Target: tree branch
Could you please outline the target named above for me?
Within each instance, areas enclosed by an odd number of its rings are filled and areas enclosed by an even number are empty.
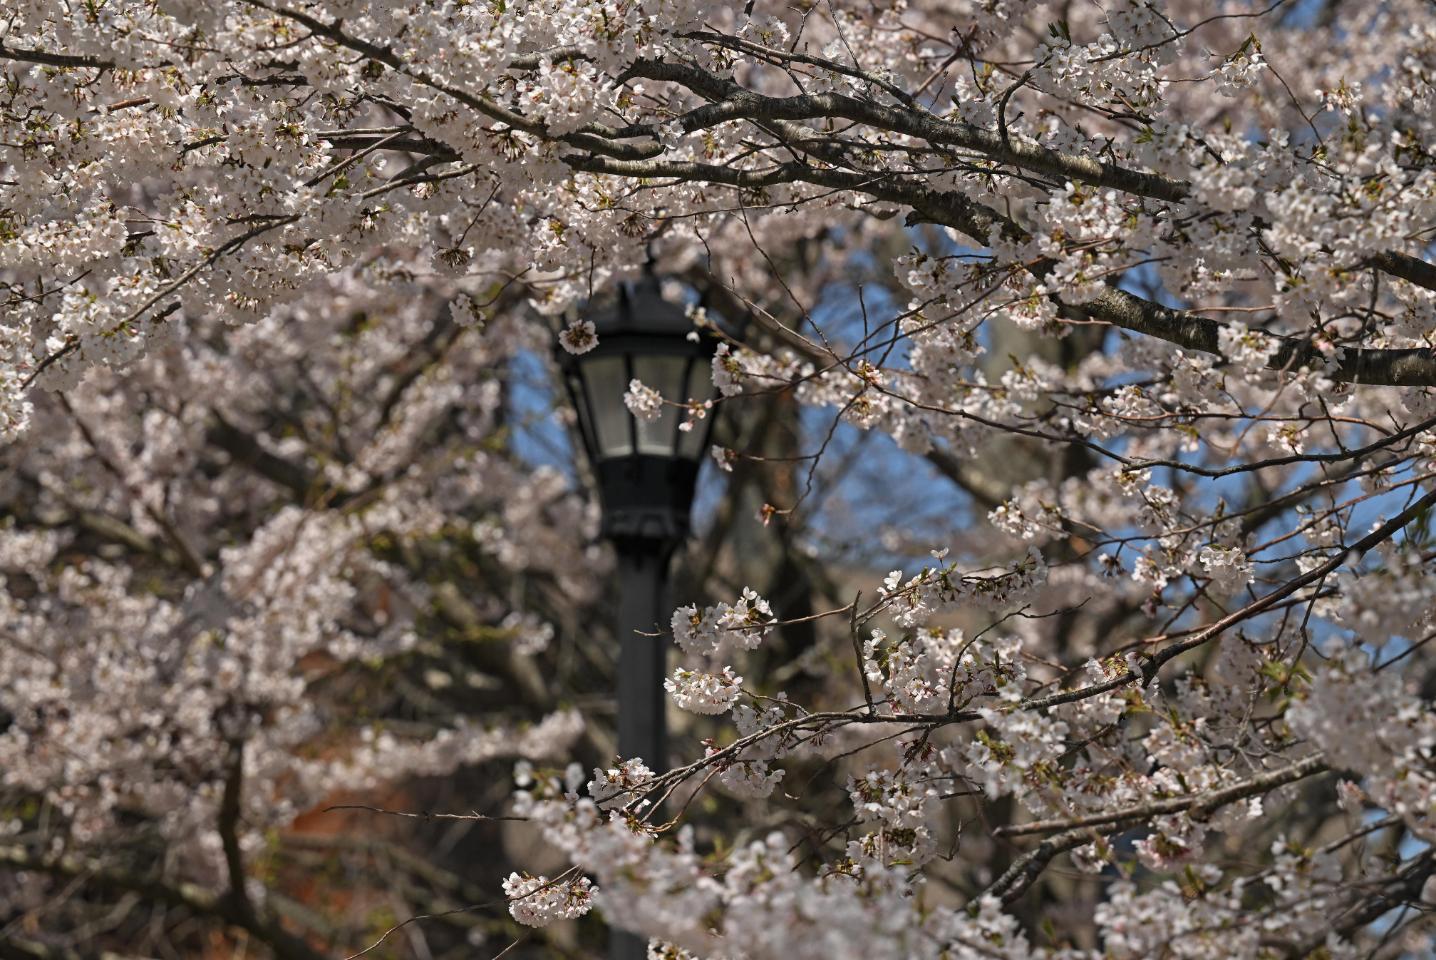
[[[623,132],[596,125],[561,135],[550,132],[546,125],[507,108],[490,98],[443,82],[404,60],[388,48],[345,32],[339,21],[328,23],[306,13],[262,0],[240,0],[242,2],[304,25],[318,35],[390,68],[424,86],[443,93],[483,115],[551,142],[560,142],[601,155],[628,158],[641,158],[655,155],[663,149],[656,143],[643,147],[613,142]],[[570,51],[565,58],[574,60],[575,54]],[[531,65],[538,66],[536,54]]]
[[[1435,487],[1392,519],[1381,525],[1351,546],[1342,548],[1327,561],[1256,600],[1199,630],[1188,639],[1171,644],[1148,658],[1140,672],[1130,671],[1110,680],[1036,699],[1023,701],[1019,709],[1045,709],[1064,703],[1073,702],[1116,689],[1138,681],[1149,682],[1167,662],[1210,641],[1235,625],[1273,607],[1282,600],[1306,586],[1324,579],[1342,565],[1355,562],[1371,549],[1388,539],[1436,502]]]
[[[0,941],[0,960],[134,960],[124,955],[105,950],[92,953],[86,953],[72,948],[51,946],[41,942],[8,935]]]
[[[242,739],[231,742],[217,828],[221,839],[229,885],[228,896],[233,900],[235,909],[248,918],[256,915],[246,887],[246,878],[238,833],[240,820],[243,779],[244,747]]]
[[[573,169],[636,178],[670,178],[681,181],[697,180],[749,189],[800,183],[852,191],[911,207],[916,215],[909,222],[930,222],[949,226],[970,237],[978,246],[986,246],[993,227],[1020,238],[1026,235],[1019,226],[994,210],[956,193],[934,190],[911,179],[888,174],[869,174],[814,166],[794,160],[755,170],[690,161],[624,160],[571,153],[563,158]],[[1436,349],[1341,348],[1338,360],[1331,361],[1303,339],[1277,336],[1280,345],[1268,362],[1271,369],[1285,370],[1312,363],[1334,381],[1375,385],[1436,386]],[[1190,349],[1219,355],[1221,322],[1189,311],[1175,310],[1115,288],[1109,288],[1092,301],[1078,305],[1058,301],[1062,313],[1074,319],[1096,319]],[[1045,260],[1023,266],[1039,281],[1052,272],[1053,262]]]
[[[1207,793],[1156,801],[1118,811],[1068,819],[1044,820],[1000,827],[995,831],[997,835],[1011,837],[1078,828],[1121,824],[1185,811],[1194,818],[1205,817],[1218,808],[1328,770],[1321,756],[1312,756],[1285,768]]]
[[[32,853],[19,846],[0,846],[0,867],[76,879],[96,887],[139,893],[150,901],[181,909],[230,924],[246,931],[269,946],[281,960],[327,960],[325,954],[312,948],[305,940],[274,923],[238,910],[233,900],[226,896],[218,896],[198,886],[184,882],[168,883],[158,878],[141,877],[106,866],[99,862],[71,855],[51,856]]]
[[[945,146],[969,150],[989,160],[1053,178],[1109,188],[1137,196],[1179,204],[1191,200],[1191,185],[1187,182],[1041,146],[1036,142],[1001,132],[994,133],[967,121],[953,121],[933,116],[908,97],[900,107],[832,92],[785,97],[762,96],[720,79],[693,65],[665,60],[639,60],[624,75],[680,83],[716,101],[680,117],[680,124],[687,133],[735,120],[770,121],[843,120]],[[1436,266],[1398,251],[1383,251],[1367,259],[1371,266],[1424,288],[1436,290]],[[821,58],[804,57],[803,62],[812,62],[838,73],[852,73],[851,69]]]
[[[1379,883],[1378,890],[1368,896],[1357,899],[1333,915],[1329,924],[1290,951],[1290,956],[1303,958],[1318,955],[1331,933],[1347,938],[1401,904],[1420,901],[1425,884],[1436,872],[1436,856],[1430,848],[1416,856],[1394,874]]]
[[[985,889],[980,896],[993,895],[999,897],[1004,904],[1009,904],[1018,899],[1036,880],[1051,861],[1058,855],[1099,839],[1099,835],[1093,828],[1077,828],[1045,839],[1037,847],[1015,860],[1002,875]]]
[[[92,57],[56,54],[41,50],[10,47],[0,41],[0,59],[66,68],[85,68],[112,69],[116,66],[113,61],[104,60]]]

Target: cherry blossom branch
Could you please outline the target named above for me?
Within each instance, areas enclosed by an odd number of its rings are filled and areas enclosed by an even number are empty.
[[[1129,671],[1111,680],[1033,700],[1023,701],[1019,709],[1044,709],[1064,703],[1074,702],[1117,689],[1140,680],[1144,684],[1151,683],[1162,666],[1179,656],[1210,641],[1235,625],[1274,607],[1282,600],[1304,587],[1322,580],[1343,565],[1353,562],[1395,534],[1436,502],[1436,488],[1433,488],[1392,519],[1382,524],[1353,545],[1340,549],[1326,562],[1204,628],[1188,639],[1177,642],[1148,657],[1140,672]]]
[[[173,522],[147,498],[140,497],[140,502],[145,512],[160,530],[177,555],[182,567],[193,577],[202,577],[204,573],[204,564]],[[124,487],[129,487],[124,473],[106,452],[84,419],[80,417],[64,394],[57,394],[61,407],[72,420],[89,447],[103,467]]]
[[[260,0],[240,0],[245,4],[262,9],[304,25],[317,34],[393,69],[422,85],[445,94],[483,115],[544,139],[564,143],[602,155],[633,158],[651,156],[658,152],[658,147],[643,148],[617,143],[612,138],[620,132],[598,127],[562,134],[553,134],[544,123],[532,120],[488,97],[465,90],[442,81],[404,60],[385,46],[356,37],[345,31],[339,21],[327,23],[310,14]],[[536,56],[531,60],[523,60],[537,66]]]
[[[1282,769],[1223,788],[1202,794],[1156,801],[1112,812],[1067,819],[1044,820],[999,827],[995,835],[1012,837],[1089,827],[1115,825],[1173,813],[1186,812],[1195,818],[1203,818],[1218,808],[1248,797],[1268,792],[1276,788],[1310,776],[1325,772],[1329,769],[1320,756],[1311,756]]]
[[[891,106],[832,92],[779,98],[758,95],[720,80],[698,67],[676,61],[637,61],[626,75],[678,82],[720,101],[691,111],[678,121],[685,131],[691,132],[734,120],[820,120],[841,119],[937,144],[971,150],[991,160],[1035,173],[1113,189],[1138,196],[1178,203],[1190,199],[1191,186],[1186,182],[1044,147],[1029,140],[1012,138],[1005,129],[995,134],[969,122],[944,120],[923,110],[909,97],[902,106]],[[1398,251],[1380,251],[1367,258],[1370,265],[1425,288],[1436,290],[1436,266]],[[823,58],[804,56],[802,62],[814,62],[833,72],[852,74],[851,68]]]
[[[1436,501],[1436,489],[1432,489],[1400,513],[1349,547],[1342,548],[1328,561],[1202,629],[1189,638],[1174,643],[1147,657],[1140,671],[1128,671],[1110,680],[1042,697],[1024,699],[1012,709],[1023,711],[1042,711],[1058,705],[1084,700],[1137,682],[1150,683],[1166,663],[1222,634],[1236,624],[1276,607],[1280,602],[1305,586],[1323,579],[1343,565],[1354,561],[1402,529]],[[649,780],[638,793],[648,798],[667,785],[681,781],[712,765],[727,762],[758,742],[811,725],[866,723],[886,723],[944,725],[982,719],[979,713],[964,711],[935,716],[898,714],[880,715],[839,711],[809,714],[756,731],[703,758]],[[1077,834],[1062,834],[1065,842]]]
[[[1031,172],[1114,189],[1139,196],[1179,203],[1188,199],[1192,187],[1182,181],[1048,148],[1006,133],[993,133],[971,123],[945,120],[920,109],[914,100],[884,81],[825,58],[788,53],[788,59],[820,65],[835,72],[860,76],[898,97],[904,104],[898,108],[832,92],[779,98],[757,95],[696,66],[673,60],[638,59],[617,79],[642,78],[678,82],[717,101],[689,112],[678,123],[688,133],[734,120],[787,121],[842,119],[937,144],[971,150],[988,159]],[[402,72],[425,85],[445,93],[485,115],[541,137],[562,142],[606,156],[636,159],[653,157],[662,152],[658,145],[641,147],[618,143],[612,138],[653,137],[657,131],[641,124],[622,131],[602,129],[563,135],[551,135],[544,126],[483,97],[437,81],[403,61],[386,47],[350,35],[337,23],[327,24],[308,14],[258,0],[242,1],[303,24],[322,36]],[[1371,265],[1425,288],[1436,290],[1436,266],[1398,251],[1380,251],[1368,258]],[[539,54],[514,59],[514,69],[532,69],[538,65]],[[554,59],[575,58],[578,51],[564,48],[547,54]],[[1358,366],[1369,377],[1382,376],[1377,365],[1368,362]],[[700,32],[699,39],[712,39],[715,35]]]
[[[1342,565],[1353,561],[1396,533],[1436,501],[1435,488],[1353,545],[1340,550],[1328,561],[1212,624],[1148,657],[1140,671],[1129,671],[1110,680],[1043,697],[1026,699],[1013,708],[1022,711],[1045,710],[1061,704],[1080,701],[1138,682],[1149,683],[1166,663],[1222,634],[1236,624],[1275,607],[1283,600],[1303,587],[1323,579]],[[830,712],[809,714],[759,730],[697,761],[654,778],[644,785],[643,796],[649,796],[668,783],[682,780],[712,764],[721,764],[762,740],[814,724],[893,723],[943,725],[982,719],[978,713],[962,711],[939,715],[870,715],[848,712]]]
[[[1120,190],[1135,195],[1174,202],[1184,202],[1191,188],[1181,181],[1006,138],[969,123],[944,120],[911,107],[891,107],[835,93],[776,98],[755,94],[688,63],[639,59],[618,79],[641,78],[678,82],[716,101],[687,113],[678,123],[689,132],[740,119],[766,123],[819,119],[842,119],[948,146],[972,150],[989,159],[1038,173]],[[752,187],[788,182],[831,182],[799,162],[779,164],[765,177],[739,177],[736,182],[695,165],[660,163],[648,171],[594,163],[601,158],[622,158],[635,161],[658,156],[662,147],[621,144],[612,138],[652,137],[654,130],[640,126],[622,132],[598,128],[560,136],[485,97],[444,84],[403,61],[391,51],[302,12],[256,0],[242,1],[299,22],[321,35],[446,94],[489,117],[535,135],[590,151],[589,157],[565,157],[574,168],[632,176],[669,176]],[[1110,287],[1091,303],[1063,306],[1068,316],[1088,316],[1207,353],[1219,353],[1218,321],[1172,309]],[[1345,349],[1330,375],[1344,382],[1402,385],[1436,385],[1436,351],[1425,349]],[[958,219],[935,218],[985,244],[996,212],[974,219],[970,216],[979,205],[957,195],[926,191],[928,201],[939,201],[938,208],[966,210]],[[1396,251],[1375,254],[1372,263],[1422,286],[1436,282],[1436,267]],[[1305,342],[1287,337],[1268,365],[1278,370],[1306,363],[1326,364],[1326,358]],[[913,205],[915,213],[928,214],[914,199],[914,189],[868,189],[848,182],[847,187]],[[1029,269],[1041,280],[1046,268],[1041,263]]]
[[[747,748],[772,737],[789,733],[808,726],[860,724],[891,724],[937,726],[982,719],[979,713],[961,711],[946,715],[872,714],[841,711],[827,711],[811,713],[772,725],[735,740],[730,744],[700,759],[647,780],[637,789],[633,790],[636,799],[651,798],[658,791],[672,783],[679,782],[710,766],[719,765],[736,758]]]
[[[703,181],[750,189],[796,183],[842,188],[911,206],[916,214],[909,222],[931,222],[953,227],[985,246],[992,228],[1021,232],[1015,223],[994,211],[959,194],[935,190],[906,177],[890,174],[867,174],[812,166],[799,161],[787,161],[757,170],[688,161],[629,161],[570,153],[563,158],[574,170],[630,177],[670,178],[676,181]],[[1310,363],[1336,381],[1380,385],[1421,386],[1436,385],[1436,348],[1341,348],[1339,360],[1332,361],[1305,340],[1272,335],[1281,345],[1268,361],[1270,369],[1284,370]],[[1057,299],[1064,315],[1081,320],[1095,319],[1195,350],[1220,356],[1220,322],[1192,312],[1173,309],[1110,286],[1093,300],[1075,306]],[[1036,279],[1043,279],[1052,269],[1051,260],[1023,265]]]
[[[161,300],[183,286],[204,270],[228,254],[240,249],[253,239],[271,230],[297,222],[301,218],[296,214],[274,217],[227,241],[148,299],[105,333],[110,336],[116,335],[128,326],[138,320]],[[71,335],[59,349],[53,351],[36,364],[35,369],[22,380],[22,387],[28,388],[44,370],[80,348],[80,338]],[[173,302],[152,316],[151,322],[158,322],[179,309],[181,303]]]
[[[970,123],[945,120],[915,109],[886,106],[835,92],[787,97],[766,97],[733,86],[722,87],[728,95],[719,102],[691,111],[678,121],[687,133],[733,120],[846,120],[941,145],[971,150],[984,157],[1034,172],[1172,201],[1186,199],[1182,184],[1161,176],[1130,170],[1111,163],[1061,153],[1015,137],[1005,143],[1001,136]],[[678,82],[705,93],[719,89],[720,80],[700,68],[670,60],[638,61],[628,71],[632,76]]]
[[[1393,909],[1407,903],[1421,902],[1423,891],[1429,879],[1436,874],[1436,852],[1428,848],[1410,859],[1394,873],[1373,883],[1376,888],[1373,893],[1356,899],[1334,914],[1327,925],[1290,950],[1290,956],[1303,958],[1318,955],[1332,933],[1345,936],[1371,923]]]

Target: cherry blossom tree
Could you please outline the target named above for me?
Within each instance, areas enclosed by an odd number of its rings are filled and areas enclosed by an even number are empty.
[[[1436,697],[1436,391],[1436,23],[1422,2],[805,4],[375,2],[371,0],[113,0],[69,5],[19,0],[3,22],[0,409],[14,519],[1,536],[3,768],[14,896],[52,897],[65,880],[145,894],[247,932],[279,956],[310,956],[322,941],[251,868],[266,835],[333,790],[521,754],[512,801],[475,814],[523,817],[564,867],[517,867],[492,897],[526,927],[587,914],[652,937],[655,957],[1335,957],[1425,955],[1433,948]],[[663,274],[705,290],[707,309],[755,320],[714,359],[717,407],[738,425],[713,453],[774,537],[812,559],[815,607],[800,613],[745,583],[737,550],[726,595],[685,598],[665,627],[684,656],[665,688],[690,720],[675,758],[605,757],[591,775],[565,762],[584,729],[559,709],[498,730],[451,723],[398,738],[345,711],[332,678],[421,649],[434,609],[454,611],[453,544],[491,557],[492,618],[518,645],[550,644],[534,583],[582,603],[603,571],[591,510],[562,481],[502,454],[500,364],[594,343],[576,307],[653,258]],[[896,474],[930,473],[923,497],[957,497],[961,518],[895,510],[896,482],[853,479],[855,459],[876,449]],[[167,853],[163,887],[133,882],[148,830]],[[640,417],[689,401],[636,381],[626,399]],[[774,409],[799,424],[775,447]]]

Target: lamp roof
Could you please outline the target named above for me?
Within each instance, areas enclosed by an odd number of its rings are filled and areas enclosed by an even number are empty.
[[[646,271],[639,281],[619,283],[616,297],[599,305],[584,316],[594,324],[600,343],[606,335],[684,337],[695,328],[684,307],[663,297],[659,280],[655,275]]]

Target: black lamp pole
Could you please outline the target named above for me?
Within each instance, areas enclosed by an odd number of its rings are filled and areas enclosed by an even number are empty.
[[[685,418],[679,408],[666,404],[657,419],[640,421],[627,410],[622,396],[635,378],[673,402],[708,401],[714,392],[710,366],[717,342],[709,330],[693,338],[694,325],[682,308],[663,298],[656,278],[649,271],[638,284],[622,284],[612,302],[590,304],[584,318],[594,324],[599,344],[579,356],[558,353],[567,388],[577,414],[579,435],[594,472],[603,508],[603,533],[615,547],[619,590],[615,625],[620,647],[617,669],[618,747],[622,759],[640,758],[656,774],[667,770],[665,706],[666,639],[651,634],[666,622],[668,565],[676,548],[689,535],[691,507],[700,463],[707,449],[712,416],[696,422],[687,431],[680,429]],[[644,960],[648,948],[645,937],[614,929],[610,942],[611,960]]]
[[[666,707],[662,684],[666,674],[666,639],[661,636],[651,636],[655,623],[662,623],[662,612],[667,600],[667,574],[672,548],[657,542],[615,540],[619,595],[616,628],[620,644],[616,688],[618,708],[618,751],[623,758],[641,757],[654,774],[667,771]],[[610,933],[610,960],[646,960],[647,937],[614,928]]]
[[[664,545],[630,541],[615,542],[619,595],[616,627],[620,645],[616,689],[618,708],[618,750],[623,758],[641,757],[655,773],[667,772],[665,703],[662,693],[666,669],[666,639],[650,635],[663,620],[663,610],[667,603],[667,572],[672,550]]]

